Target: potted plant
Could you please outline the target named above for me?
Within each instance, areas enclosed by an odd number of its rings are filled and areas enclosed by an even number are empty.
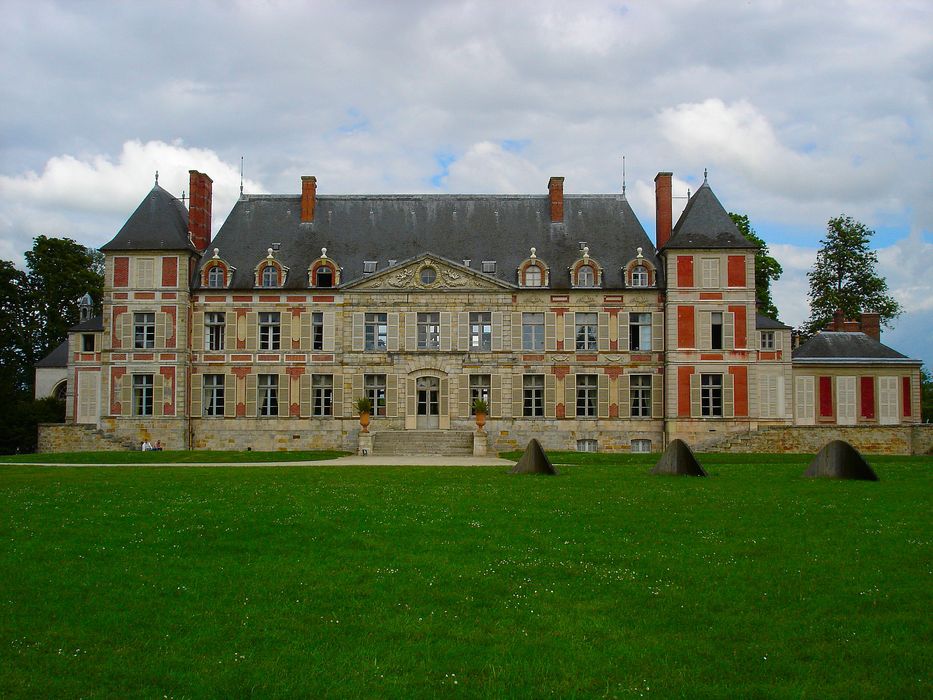
[[[370,421],[370,416],[372,408],[371,400],[368,397],[364,396],[356,399],[354,406],[360,418],[360,424],[364,433],[368,432],[368,428]]]
[[[475,418],[478,430],[482,430],[485,424],[488,411],[488,404],[483,398],[475,398],[472,405],[475,414]]]

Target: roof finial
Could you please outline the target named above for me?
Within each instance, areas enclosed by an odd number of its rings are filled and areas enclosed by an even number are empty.
[[[623,153],[622,158],[622,193],[624,197],[626,190],[626,183],[625,160],[625,156]]]
[[[155,173],[155,185],[158,185],[159,175],[158,170],[156,170]]]
[[[241,160],[240,183],[240,197],[243,198],[244,188],[243,184],[244,174],[244,156],[241,155]]]
[[[637,259],[643,259],[643,249],[642,247],[638,247],[636,248],[637,254]]]
[[[267,259],[272,259],[274,258],[273,247],[272,249],[271,247],[267,249]]]
[[[321,250],[321,255],[322,259],[326,259],[327,257],[327,249],[326,247],[322,247]]]
[[[212,259],[219,259],[219,248],[217,248],[215,247],[213,251],[213,255]]]
[[[708,183],[707,182],[708,172],[707,168],[704,168],[704,184]]]
[[[530,258],[532,259],[536,259],[536,249],[535,247],[531,247],[530,250]]]
[[[183,190],[181,196],[181,200],[182,204],[184,204],[186,200],[186,195],[185,190]]]

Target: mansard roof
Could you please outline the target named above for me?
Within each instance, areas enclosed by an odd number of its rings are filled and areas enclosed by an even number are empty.
[[[196,250],[189,239],[187,209],[181,201],[156,184],[143,200],[115,237],[100,249],[104,251],[169,250]]]
[[[237,268],[231,288],[253,288],[254,281],[250,272],[277,242],[276,259],[291,270],[284,288],[306,288],[307,276],[302,274],[326,247],[328,256],[343,269],[341,286],[346,286],[363,277],[363,261],[376,261],[378,273],[389,267],[389,261],[403,262],[427,253],[452,261],[469,260],[472,271],[481,271],[483,261],[496,261],[495,278],[512,286],[516,281],[516,270],[535,246],[537,257],[552,269],[550,289],[570,289],[569,267],[581,256],[581,243],[588,245],[590,254],[605,266],[604,288],[623,288],[622,266],[636,255],[637,247],[659,269],[654,247],[623,195],[564,195],[564,222],[551,223],[548,195],[318,195],[313,223],[301,223],[301,198],[297,195],[245,195],[238,201],[200,261],[202,267],[218,247],[221,257]]]
[[[715,249],[758,248],[755,244],[747,240],[741,233],[705,180],[688,202],[677,223],[674,227],[670,238],[664,246],[665,249],[698,249],[706,248]]]
[[[792,352],[793,362],[815,363],[830,362],[852,363],[857,362],[870,362],[919,363],[883,344],[862,332],[849,332],[821,331]]]

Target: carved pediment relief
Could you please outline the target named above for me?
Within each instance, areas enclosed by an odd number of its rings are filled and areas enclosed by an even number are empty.
[[[493,290],[511,289],[511,286],[458,264],[429,255],[425,255],[415,260],[366,278],[349,286],[348,289],[397,291],[408,290],[430,291],[435,290]]]

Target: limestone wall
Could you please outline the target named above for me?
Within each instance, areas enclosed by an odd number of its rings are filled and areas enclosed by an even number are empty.
[[[860,451],[869,454],[912,455],[933,454],[933,424],[917,425],[879,426],[803,426],[774,428],[735,436],[699,449],[716,452],[767,453],[815,453],[827,443],[836,439],[846,440]]]

